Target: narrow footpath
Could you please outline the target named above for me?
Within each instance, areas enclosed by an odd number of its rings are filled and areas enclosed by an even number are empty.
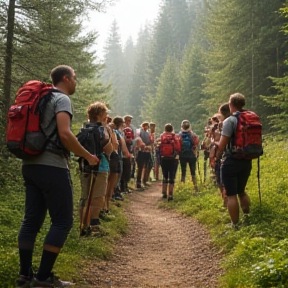
[[[161,199],[161,184],[157,182],[144,192],[135,192],[127,196],[131,199],[131,204],[126,212],[129,223],[129,233],[118,242],[111,260],[98,262],[93,265],[88,273],[84,276],[89,284],[81,287],[114,288],[172,288],[176,287],[187,288],[202,288],[206,287],[213,288],[218,288],[218,279],[222,272],[219,265],[221,257],[211,243],[208,232],[194,220],[180,215],[172,211],[158,208],[159,201],[165,201]]]

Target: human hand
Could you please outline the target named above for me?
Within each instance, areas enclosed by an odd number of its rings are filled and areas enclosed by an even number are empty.
[[[86,158],[86,159],[89,163],[89,165],[93,166],[97,165],[100,161],[98,157],[94,155],[90,154],[89,157]]]

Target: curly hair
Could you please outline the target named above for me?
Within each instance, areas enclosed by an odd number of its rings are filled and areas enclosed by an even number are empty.
[[[92,122],[97,122],[99,115],[100,115],[104,112],[108,110],[108,109],[105,103],[103,102],[97,101],[97,102],[90,104],[88,108],[87,109],[87,113],[88,119]]]

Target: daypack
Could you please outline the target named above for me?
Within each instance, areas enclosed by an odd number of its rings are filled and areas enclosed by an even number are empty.
[[[125,140],[126,144],[130,145],[130,143],[131,145],[134,138],[134,133],[132,129],[130,128],[132,127],[125,127],[123,130],[125,136]]]
[[[237,117],[237,124],[236,129],[232,137],[231,142],[231,150],[233,158],[244,159],[254,159],[258,158],[263,154],[262,141],[262,125],[259,116],[255,113],[251,111],[244,111],[242,112],[236,112],[233,116]]]
[[[180,135],[182,140],[181,143],[181,154],[184,154],[193,153],[193,145],[194,145],[192,137],[191,132],[180,132],[179,135]]]
[[[179,153],[181,149],[180,145],[180,141],[177,139],[175,134],[173,132],[172,134],[168,133],[163,133],[161,136],[160,153],[161,157],[175,157],[178,151]]]
[[[104,133],[104,128],[100,122],[98,123],[93,125],[89,123],[85,123],[78,134],[76,136],[77,139],[80,143],[90,154],[95,155],[99,157],[102,152],[101,141],[105,136]]]
[[[41,154],[44,150],[50,138],[56,133],[57,129],[55,124],[55,129],[50,135],[46,135],[44,130],[41,127],[42,117],[45,110],[46,103],[50,100],[52,92],[59,92],[52,84],[48,84],[37,80],[31,80],[20,87],[16,94],[15,103],[9,108],[8,115],[8,124],[6,130],[6,143],[8,150],[18,158],[25,159],[32,156]]]

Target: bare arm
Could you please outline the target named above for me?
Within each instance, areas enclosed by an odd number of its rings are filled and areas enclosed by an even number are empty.
[[[125,157],[130,158],[131,158],[132,155],[129,153],[127,146],[123,138],[121,137],[120,139],[121,143],[122,151]]]
[[[66,112],[60,112],[58,113],[57,113],[56,117],[58,132],[61,142],[66,149],[73,152],[77,156],[85,158],[89,163],[91,165],[97,165],[99,161],[99,160],[96,156],[91,154],[82,146],[81,145],[70,129],[70,115]]]
[[[230,137],[223,135],[222,134],[220,140],[218,143],[214,143],[218,146],[218,148],[216,152],[216,159],[219,159],[221,156],[227,144],[229,143]]]

